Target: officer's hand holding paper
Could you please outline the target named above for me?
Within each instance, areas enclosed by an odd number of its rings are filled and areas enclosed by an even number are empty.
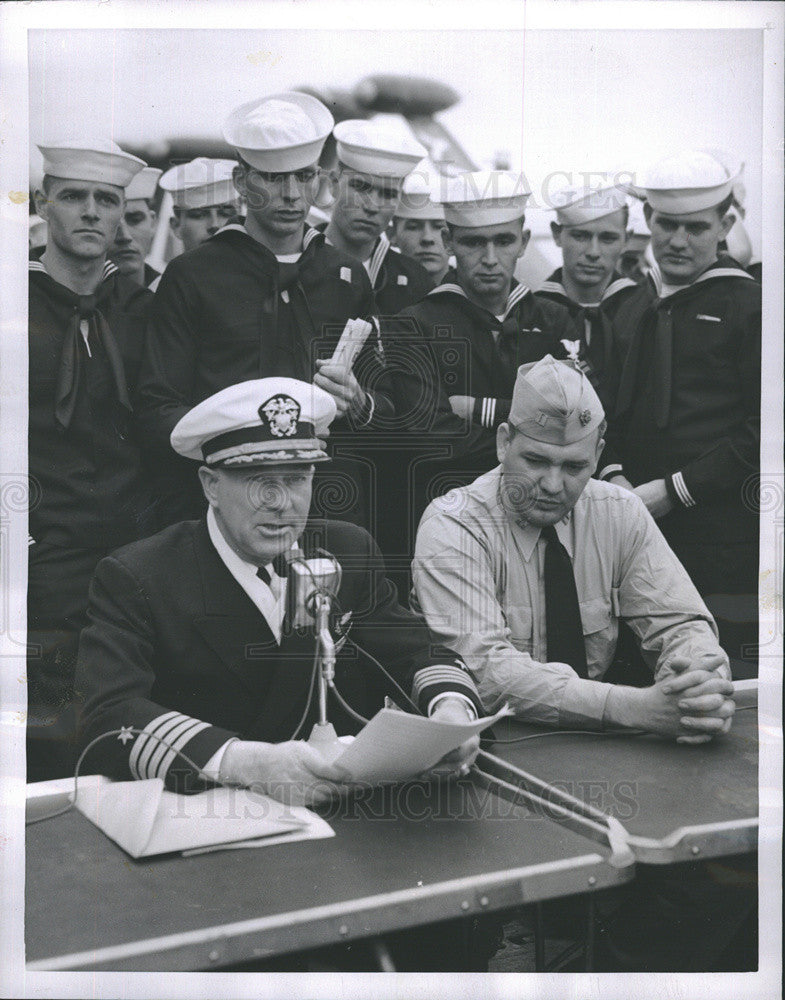
[[[346,780],[374,784],[411,780],[434,769],[449,754],[471,737],[478,734],[502,717],[510,714],[506,705],[493,716],[465,722],[447,721],[415,715],[387,708],[380,710],[370,721],[347,748],[333,763],[346,772]]]

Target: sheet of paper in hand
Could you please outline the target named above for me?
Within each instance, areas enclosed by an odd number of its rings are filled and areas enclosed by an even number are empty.
[[[410,780],[431,769],[443,757],[502,717],[511,714],[506,705],[493,716],[463,723],[449,723],[387,708],[381,708],[334,763],[350,771],[351,780],[372,783],[394,782]]]
[[[290,806],[246,789],[219,787],[193,795],[181,795],[165,790],[161,779],[116,782],[102,776],[96,782],[78,789],[76,806],[81,812],[130,855],[136,858],[172,852],[235,846],[262,846],[285,839],[301,840],[335,835],[328,824],[305,808]]]

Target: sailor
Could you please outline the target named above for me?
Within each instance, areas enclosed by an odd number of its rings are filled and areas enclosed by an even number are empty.
[[[369,384],[380,364],[377,358],[378,338],[371,334],[354,366],[365,382],[362,386],[352,370],[330,360],[348,319],[372,317],[374,306],[368,275],[359,262],[327,243],[324,236],[304,223],[319,188],[319,155],[334,123],[329,111],[316,98],[297,92],[284,92],[251,101],[234,110],[224,124],[224,136],[239,156],[233,170],[234,185],[247,206],[247,215],[226,225],[199,246],[169,264],[161,280],[152,309],[140,387],[140,424],[166,464],[174,458],[168,438],[176,423],[193,405],[222,388],[251,378],[281,375],[314,382],[335,398],[339,416],[338,432],[351,435],[370,423],[380,408],[392,409]],[[174,519],[200,513],[203,499],[190,469],[190,493],[180,483],[172,493],[197,505],[173,510]],[[332,512],[354,517],[347,509]]]
[[[144,287],[149,287],[161,273],[146,263],[156,231],[157,215],[152,206],[161,170],[146,166],[132,179],[125,192],[126,200],[124,212],[112,245],[109,250],[109,257],[115,264],[120,272]]]
[[[44,157],[44,177],[35,197],[37,212],[48,225],[45,251],[29,263],[29,384],[28,465],[32,489],[29,514],[28,619],[30,654],[28,658],[28,771],[31,781],[69,773],[72,727],[69,717],[79,632],[86,622],[88,585],[96,564],[108,551],[145,534],[149,502],[131,421],[131,403],[141,356],[146,308],[153,296],[119,271],[106,257],[124,210],[124,190],[145,164],[105,139],[79,139],[39,147]]]
[[[624,303],[614,318],[614,364],[608,444],[600,466],[600,476],[636,490],[717,619],[721,642],[738,677],[756,670],[757,635],[758,515],[755,501],[759,471],[761,286],[732,258],[717,252],[735,222],[731,209],[735,176],[709,153],[692,150],[659,162],[644,175],[639,191],[652,235],[651,247],[657,266],[648,283]]]
[[[394,215],[404,180],[424,157],[426,150],[413,138],[376,121],[345,120],[334,128],[338,163],[331,176],[331,189],[334,200],[330,222],[323,228],[328,241],[363,264],[371,279],[378,316],[391,316],[422,298],[433,286],[433,282],[420,264],[403,254],[396,254],[392,249],[386,230]]]
[[[396,416],[402,427],[432,447],[441,447],[444,458],[417,467],[422,477],[414,503],[419,504],[435,495],[434,477],[453,487],[495,466],[495,429],[507,418],[518,366],[550,354],[561,358],[569,356],[564,343],[575,339],[574,324],[566,308],[538,297],[514,278],[515,265],[526,249],[530,234],[525,227],[525,206],[529,194],[521,177],[512,173],[491,171],[444,178],[443,202],[448,233],[447,246],[456,259],[456,270],[448,272],[443,282],[385,326],[387,353],[395,389]]]
[[[434,165],[425,159],[404,179],[399,201],[393,219],[392,246],[419,263],[430,275],[434,286],[442,282],[450,265],[450,258],[444,242],[446,227],[443,205],[432,198],[435,193],[438,198],[438,191],[433,191],[439,175]]]
[[[186,252],[200,245],[239,213],[239,200],[232,178],[236,161],[199,157],[189,162],[177,165],[166,171],[159,182],[162,190],[170,192],[173,206],[169,223],[172,233],[178,238]]]
[[[553,194],[552,205],[556,213],[556,220],[550,223],[554,241],[561,251],[563,263],[543,284],[536,294],[565,306],[573,317],[578,342],[573,351],[574,357],[587,359],[591,368],[593,385],[602,393],[602,383],[612,318],[619,306],[635,289],[635,283],[618,272],[619,260],[627,245],[629,216],[626,190],[618,184],[605,184],[594,187],[580,185],[561,189]]]

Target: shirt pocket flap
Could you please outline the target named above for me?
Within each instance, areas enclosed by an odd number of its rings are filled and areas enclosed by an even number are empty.
[[[607,628],[611,620],[611,610],[607,601],[603,597],[580,602],[580,612],[584,635],[589,635]]]

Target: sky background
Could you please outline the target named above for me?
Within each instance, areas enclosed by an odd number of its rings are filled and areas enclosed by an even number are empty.
[[[684,147],[722,147],[746,163],[747,224],[757,256],[760,246],[762,32],[755,30],[447,30],[443,31],[297,30],[31,30],[29,34],[30,143],[77,134],[109,134],[122,144],[190,134],[219,136],[221,121],[235,105],[264,94],[303,85],[349,88],[372,72],[415,73],[448,83],[461,94],[461,102],[439,116],[475,160],[487,166],[497,150],[507,150],[513,168],[522,169],[537,198],[555,171],[632,169]],[[33,171],[41,160],[35,149],[30,155]]]

